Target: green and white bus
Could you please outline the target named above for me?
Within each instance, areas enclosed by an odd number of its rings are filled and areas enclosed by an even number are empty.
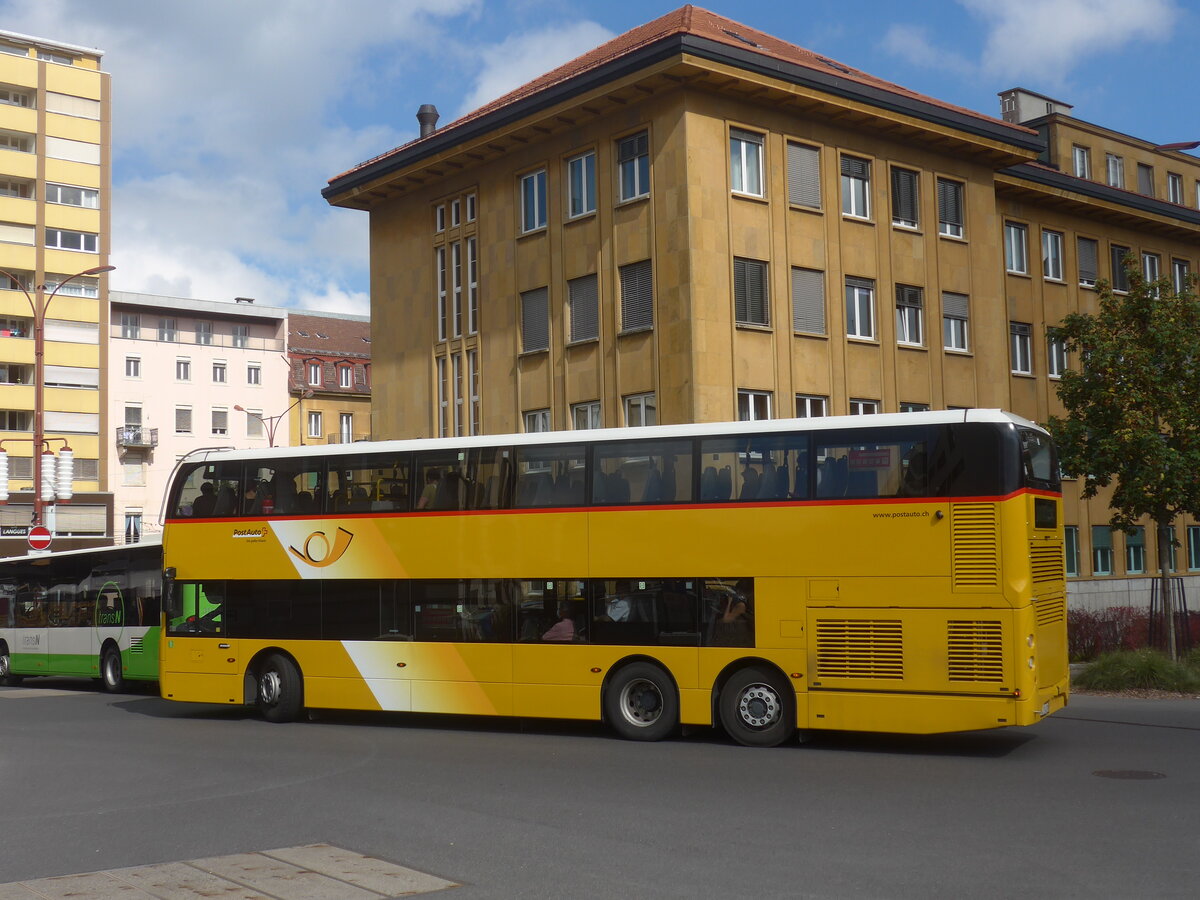
[[[162,603],[162,548],[159,542],[18,557],[0,560],[0,684],[15,685],[28,676],[71,676],[98,678],[106,692],[123,691],[126,680],[158,680],[160,620]]]

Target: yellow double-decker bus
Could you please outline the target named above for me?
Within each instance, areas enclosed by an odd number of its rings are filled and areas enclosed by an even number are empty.
[[[291,721],[307,707],[603,720],[625,738],[656,741],[684,724],[721,726],[741,744],[772,746],[811,728],[931,733],[1032,724],[1066,704],[1068,687],[1061,497],[1055,453],[1048,435],[1033,423],[1001,411],[968,411],[617,429],[199,453],[180,462],[167,501],[163,557],[169,586],[159,676],[164,698],[258,706],[269,721]]]

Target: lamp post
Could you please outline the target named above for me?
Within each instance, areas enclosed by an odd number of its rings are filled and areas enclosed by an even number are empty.
[[[311,398],[314,393],[310,390],[306,390],[281,413],[273,416],[264,416],[246,409],[240,405],[235,405],[234,409],[257,419],[263,423],[268,438],[269,446],[273,448],[276,430],[280,422],[300,403],[305,399]]]
[[[47,441],[44,431],[44,325],[46,313],[50,304],[65,285],[77,278],[102,274],[114,270],[115,266],[108,265],[90,268],[69,276],[58,283],[47,297],[45,283],[35,286],[36,299],[21,285],[21,281],[8,271],[0,269],[0,275],[5,276],[23,292],[29,302],[33,318],[35,366],[34,381],[34,408],[33,451],[34,489],[32,526],[41,526],[43,506],[49,501],[43,500],[42,480],[43,472],[43,452]]]

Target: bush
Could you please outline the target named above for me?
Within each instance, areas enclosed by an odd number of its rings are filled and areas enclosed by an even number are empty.
[[[1175,663],[1161,652],[1150,650],[1105,653],[1072,680],[1074,685],[1085,690],[1117,691],[1146,689],[1185,693],[1200,691],[1200,651],[1191,651],[1187,663]]]
[[[1147,608],[1123,607],[1110,607],[1099,611],[1074,609],[1068,611],[1068,642],[1069,658],[1074,661],[1085,661],[1092,660],[1103,654],[1123,650],[1133,650],[1146,646],[1148,640],[1149,616]]]

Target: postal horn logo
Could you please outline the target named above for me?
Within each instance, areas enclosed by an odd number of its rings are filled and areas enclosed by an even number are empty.
[[[324,531],[315,531],[304,540],[302,551],[290,545],[288,550],[300,560],[312,566],[320,568],[326,567],[338,561],[346,552],[353,538],[353,534],[345,529],[339,527],[332,544]]]

